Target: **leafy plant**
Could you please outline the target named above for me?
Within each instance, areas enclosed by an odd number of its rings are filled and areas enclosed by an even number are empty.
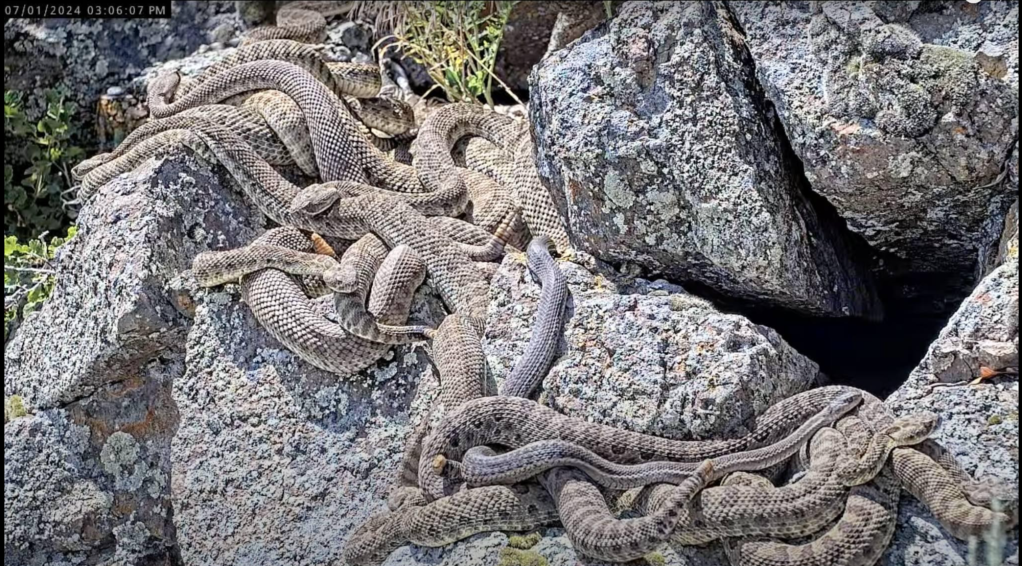
[[[72,143],[73,129],[70,121],[76,110],[75,106],[67,101],[65,91],[58,89],[45,91],[45,112],[39,120],[34,122],[26,116],[23,94],[5,90],[5,234],[27,239],[48,231],[62,230],[69,225],[74,215],[65,208],[62,197],[72,186],[70,168],[85,152]]]
[[[55,237],[46,242],[45,235],[25,243],[20,242],[16,236],[6,236],[4,252],[5,298],[5,343],[24,317],[38,309],[50,294],[54,286],[56,273],[51,264],[57,249],[76,234],[78,228],[71,226],[64,238]]]
[[[517,102],[521,103],[508,86],[495,75],[494,68],[506,25],[513,9],[518,1],[436,1],[432,2],[408,2],[396,3],[396,13],[392,15],[395,41],[386,48],[399,50],[424,66],[436,85],[444,91],[448,99],[453,102],[479,103],[481,97],[490,107],[494,105],[492,94],[495,82]]]

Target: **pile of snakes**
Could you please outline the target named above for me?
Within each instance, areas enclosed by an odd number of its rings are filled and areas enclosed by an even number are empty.
[[[74,169],[85,202],[113,178],[162,153],[186,148],[223,167],[262,213],[278,225],[244,248],[199,254],[192,265],[196,280],[209,287],[240,281],[242,296],[264,329],[306,362],[345,377],[375,364],[392,345],[427,341],[440,377],[444,415],[432,429],[425,423],[406,440],[404,461],[385,508],[349,536],[343,554],[349,564],[378,564],[403,544],[443,546],[484,531],[526,531],[560,523],[578,555],[613,563],[638,559],[666,543],[698,545],[720,540],[734,566],[862,566],[876,563],[893,536],[902,489],[923,502],[948,532],[962,539],[1015,525],[1018,508],[995,487],[976,482],[929,436],[938,424],[935,415],[922,413],[895,418],[873,395],[848,387],[819,387],[771,406],[741,438],[681,441],[630,432],[566,416],[531,400],[553,364],[565,316],[568,285],[550,251],[572,253],[565,224],[537,173],[529,125],[473,104],[442,105],[418,124],[407,103],[380,97],[381,78],[377,67],[328,62],[310,42],[322,37],[323,15],[299,3],[278,13],[278,26],[250,31],[242,46],[195,78],[161,75],[147,87],[151,121],[132,133],[114,152],[91,158]],[[487,275],[509,247],[523,249],[542,290],[530,342],[497,396],[488,394],[482,344],[489,284]],[[450,312],[437,328],[407,324],[414,290],[426,280]],[[622,518],[608,507],[608,497],[630,488],[639,490],[631,514]],[[797,479],[778,488],[771,479],[784,469],[797,470]],[[300,188],[280,173],[286,169],[317,182]],[[339,258],[327,240],[350,244]]]

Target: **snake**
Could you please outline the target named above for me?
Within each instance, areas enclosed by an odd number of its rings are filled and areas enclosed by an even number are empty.
[[[776,490],[755,490],[733,485],[704,489],[685,507],[675,507],[677,486],[662,484],[642,496],[643,513],[639,519],[618,519],[611,512],[602,494],[584,473],[570,468],[558,468],[544,476],[543,483],[554,494],[567,535],[576,551],[586,556],[613,562],[621,562],[636,559],[653,550],[668,539],[704,542],[733,533],[761,532],[779,534],[801,533],[832,518],[834,505],[828,500],[842,499],[843,487],[833,479],[833,472],[840,457],[839,443],[834,442],[833,429],[823,428],[813,438],[813,470],[796,485]],[[677,512],[676,520],[668,532],[651,532],[646,526],[647,518],[659,516],[671,508]],[[770,522],[762,519],[767,512],[771,517]],[[725,484],[734,483],[734,475]]]
[[[466,452],[473,447],[490,444],[515,449],[536,441],[554,438],[580,445],[601,457],[620,464],[628,464],[662,460],[681,461],[700,461],[764,445],[787,434],[798,425],[823,410],[836,399],[850,391],[839,386],[832,386],[808,391],[781,401],[770,408],[756,421],[754,430],[743,437],[705,441],[674,440],[615,428],[564,415],[533,401],[514,397],[484,397],[467,401],[445,417],[424,444],[419,473],[420,484],[430,497],[438,499],[454,488],[446,478],[433,472],[432,467],[440,456],[446,461],[460,461]]]
[[[896,527],[897,510],[901,487],[915,495],[956,536],[968,535],[967,529],[955,531],[955,527],[966,526],[975,532],[999,524],[1011,528],[1006,516],[972,504],[943,467],[914,447],[935,442],[924,439],[932,425],[901,427],[891,425],[905,419],[895,419],[879,400],[869,395],[859,415],[842,419],[837,426],[849,443],[844,465],[839,466],[835,477],[843,486],[849,485],[848,463],[874,452],[877,433],[914,436],[916,441],[882,452],[883,464],[868,483],[854,482],[843,510],[835,523],[816,538],[804,544],[795,545],[746,535],[768,534],[751,532],[725,542],[726,550],[734,566],[828,566],[835,564],[850,566],[869,566],[876,563],[889,543]],[[760,478],[745,482],[770,491],[769,483]],[[932,416],[920,412],[920,418],[932,420]]]
[[[763,539],[759,537],[741,537],[724,540],[725,551],[732,566],[863,566],[875,564],[889,545],[896,527],[897,505],[900,487],[888,468],[884,467],[870,483],[853,487],[847,495],[838,520],[820,536],[804,544],[793,544]],[[755,488],[768,490],[773,489],[765,479],[761,478]]]
[[[255,61],[237,65],[214,75],[174,102],[164,106],[150,102],[154,115],[169,115],[199,104],[220,101],[235,94],[263,88],[274,88],[282,91],[292,98],[305,116],[320,173],[324,180],[354,181],[366,186],[373,185],[401,193],[418,191],[419,184],[408,177],[416,170],[387,160],[364,137],[353,139],[355,122],[334,96],[333,103],[323,85],[290,63],[279,61]],[[481,197],[475,197],[477,222],[486,229],[496,231],[499,226],[509,225],[514,222],[515,207],[498,185],[475,190],[475,195],[484,194],[486,203],[480,204]],[[459,184],[454,190],[455,198],[449,199],[446,192],[425,194],[419,199],[436,207],[436,214],[457,215],[467,195],[461,193],[462,178],[457,176],[451,180]],[[169,100],[168,93],[173,92],[179,79],[176,75],[167,75],[150,83],[151,100]],[[485,184],[485,176],[470,177],[474,185]],[[431,163],[423,162],[422,169],[428,169]],[[402,196],[381,194],[374,188],[380,196]],[[431,126],[420,130],[427,133]]]
[[[477,446],[468,451],[460,462],[448,462],[440,455],[433,466],[444,468],[471,487],[502,484],[506,485],[523,481],[555,467],[571,467],[580,469],[598,484],[608,488],[624,490],[656,483],[678,484],[693,472],[702,462],[654,461],[630,465],[611,462],[580,446],[558,439],[551,439],[534,442],[517,449],[499,455],[489,446]],[[847,392],[779,441],[769,446],[723,455],[713,459],[715,474],[764,470],[788,460],[819,430],[836,422],[841,416],[850,411],[861,401],[861,395],[856,392]]]
[[[494,178],[497,184],[511,189],[513,200],[533,237],[543,235],[550,238],[560,253],[567,254],[571,248],[567,229],[550,192],[542,182],[535,164],[534,148],[530,132],[510,118],[469,104],[451,104],[434,111],[423,123],[413,148],[415,155],[413,162],[419,171],[425,186],[437,186],[456,164],[450,153],[458,140],[469,134],[491,141],[504,155],[512,165],[492,168],[491,173],[508,172]]]
[[[240,47],[204,70],[200,75],[193,77],[181,77],[175,90],[168,89],[158,80],[148,87],[147,97],[151,106],[150,110],[156,118],[164,117],[172,97],[182,97],[222,72],[242,64],[269,60],[291,63],[305,70],[345,102],[355,115],[368,128],[362,133],[369,134],[370,128],[392,135],[405,134],[416,127],[414,113],[408,104],[398,99],[379,96],[382,84],[382,78],[378,66],[368,64],[327,61],[318,48],[291,40],[271,40]],[[241,94],[227,100],[232,104],[240,104],[250,95]],[[385,138],[369,137],[373,142],[384,143]]]
[[[567,305],[568,289],[566,278],[551,256],[549,250],[553,242],[549,236],[541,235],[534,238],[527,248],[528,268],[540,280],[542,289],[531,331],[531,335],[524,354],[512,369],[505,381],[500,395],[527,398],[538,387],[549,371],[555,357],[559,340],[563,330],[565,309]]]
[[[214,286],[240,279],[242,296],[263,328],[290,350],[316,367],[345,377],[373,364],[385,354],[389,346],[353,336],[325,317],[323,307],[309,297],[296,275],[321,275],[324,270],[307,269],[308,259],[293,254],[313,254],[313,248],[309,238],[293,227],[281,227],[267,232],[250,245],[237,250],[201,253],[193,261],[192,271],[202,286]],[[410,309],[410,296],[424,279],[424,273],[380,268],[380,263],[409,252],[399,248],[391,252],[374,236],[361,239],[345,252],[340,264],[356,267],[353,274],[358,280],[358,294],[364,298],[372,284],[373,290],[368,315],[393,324],[404,324]],[[330,268],[335,261],[319,254],[319,266]],[[382,289],[393,289],[388,296]]]
[[[282,39],[298,40],[306,42],[317,42],[324,36],[326,28],[326,18],[333,15],[342,14],[351,10],[352,2],[296,1],[288,3],[277,9],[275,26],[261,26],[247,31],[242,38],[244,44],[251,44],[258,45],[269,40]]]
[[[284,61],[260,60],[237,65],[211,76],[186,94],[165,105],[161,102],[172,98],[181,77],[175,73],[162,75],[149,83],[150,111],[155,117],[164,118],[196,106],[220,102],[238,94],[268,89],[281,91],[294,100],[304,116],[314,148],[320,175],[325,181],[348,180],[403,192],[423,192],[415,169],[389,160],[361,133],[360,125],[344,102],[332,93],[325,85],[299,66]]]

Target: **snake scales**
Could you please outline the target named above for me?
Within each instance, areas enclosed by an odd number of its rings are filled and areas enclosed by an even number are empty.
[[[744,489],[758,497],[781,490],[741,475],[717,488],[704,488],[730,457],[778,442],[795,442],[794,426],[829,408],[847,389],[818,390],[770,408],[746,438],[695,442],[669,441],[575,421],[523,399],[482,397],[485,360],[477,343],[485,313],[485,284],[467,253],[421,213],[462,213],[458,207],[472,200],[466,176],[449,158],[453,144],[475,117],[454,107],[448,131],[438,117],[429,144],[409,169],[390,162],[372,146],[341,99],[305,69],[280,60],[237,62],[184,89],[172,103],[173,81],[156,84],[170,113],[260,89],[275,89],[291,97],[308,131],[317,172],[334,183],[302,191],[279,176],[260,154],[288,159],[262,132],[263,152],[255,151],[243,137],[197,112],[186,121],[166,121],[138,143],[162,144],[164,134],[221,162],[261,210],[280,224],[360,242],[342,257],[341,264],[359,264],[345,278],[351,316],[340,326],[379,330],[379,323],[403,324],[406,304],[388,321],[380,308],[363,314],[366,278],[376,260],[366,260],[359,246],[393,250],[422,259],[431,281],[452,311],[433,335],[433,358],[440,370],[445,406],[454,409],[419,449],[417,475],[423,490],[420,498],[410,497],[391,514],[375,518],[350,537],[346,555],[355,562],[373,561],[404,540],[434,546],[488,529],[522,530],[561,519],[580,552],[616,560],[630,557],[668,537],[740,538],[727,544],[737,564],[868,564],[876,557],[862,550],[865,543],[889,540],[896,479],[930,506],[961,535],[990,524],[991,512],[945,484],[936,462],[917,450],[893,447],[877,429],[859,449],[840,449],[842,434],[824,427],[813,438],[811,474],[816,473],[816,488],[804,483],[801,501],[782,490],[773,504],[738,505],[737,490]],[[518,450],[550,439],[569,443],[617,465],[647,467],[661,460],[690,461],[689,474],[672,478],[683,486],[663,486],[664,497],[652,497],[645,518],[626,524],[601,511],[602,495],[585,476],[561,466],[541,473],[552,498],[534,483],[479,487],[451,493],[445,478],[436,473],[474,449],[493,444]],[[246,263],[241,285],[258,318],[288,346],[315,359],[338,360],[328,344],[288,327],[302,311],[301,330],[323,324],[324,302],[308,298],[294,274],[320,275],[336,267],[321,257],[301,256],[301,263],[280,262],[280,249],[309,253],[309,247],[291,227],[289,233],[272,232],[239,254],[210,256],[210,261]],[[486,174],[498,184],[513,187],[515,203],[534,235],[547,235],[560,250],[567,247],[567,234],[532,165],[531,139],[512,135],[491,137],[505,165],[494,165]],[[504,392],[526,396],[550,366],[553,332],[535,332],[526,357],[536,363],[513,378],[529,385]],[[838,523],[818,540],[801,548],[740,537],[806,535],[844,513]],[[790,512],[793,519],[784,532],[768,531],[763,509]],[[722,518],[718,524],[737,528],[721,535],[707,516],[745,511],[746,524]],[[830,481],[843,505],[819,502],[823,483]],[[561,320],[563,299],[559,308],[541,307],[551,320]],[[511,222],[490,212],[489,229]],[[379,189],[413,193],[434,189],[422,197],[394,195]],[[485,247],[487,236],[474,233],[463,238]],[[333,342],[364,340],[361,336],[337,333]],[[397,266],[380,268],[380,274],[406,271]],[[350,366],[327,366],[330,370],[350,373]],[[713,504],[712,493],[723,493],[719,504]],[[378,349],[380,334],[367,341]],[[368,232],[379,240],[363,240]]]

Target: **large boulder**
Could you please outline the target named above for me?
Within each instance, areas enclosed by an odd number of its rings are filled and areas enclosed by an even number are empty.
[[[963,385],[980,376],[983,367],[998,371],[1018,368],[1019,310],[1018,253],[1017,245],[1007,256],[1005,263],[985,278],[962,304],[903,386],[888,398],[887,403],[897,414],[926,410],[940,414],[942,422],[934,438],[947,448],[969,473],[981,480],[993,481],[1009,487],[1017,500],[1019,475],[1019,385],[1016,377],[1002,377],[974,386]],[[899,515],[899,532],[883,563],[888,566],[962,566],[968,563],[968,545],[951,537],[918,502],[906,497]],[[1018,564],[1018,528],[1009,537],[1007,552],[1014,553],[1013,564]]]
[[[605,262],[635,264],[678,281],[695,282],[731,297],[826,316],[880,316],[880,307],[866,267],[861,264],[835,219],[817,210],[805,195],[798,171],[775,127],[770,107],[756,84],[753,66],[736,24],[721,5],[704,3],[636,3],[625,3],[612,21],[543,61],[532,74],[531,112],[540,171],[566,214],[577,245]]]
[[[81,214],[78,235],[59,250],[57,282],[49,300],[21,325],[5,350],[4,397],[16,397],[33,414],[5,425],[5,564],[154,564],[168,559],[175,542],[170,495],[170,446],[179,422],[171,386],[184,367],[188,303],[165,288],[168,281],[187,266],[192,255],[215,244],[239,244],[255,230],[237,224],[232,211],[247,210],[240,198],[194,160],[181,158],[152,162],[109,184]]]
[[[827,199],[851,228],[883,255],[887,273],[904,276],[904,292],[910,297],[919,282],[939,278],[951,282],[946,294],[956,298],[969,292],[986,259],[982,256],[996,240],[1005,214],[1016,198],[1012,187],[1000,181],[1001,170],[1016,144],[1018,129],[1017,53],[1018,49],[1018,3],[1009,2],[958,3],[954,2],[731,2],[730,7],[740,20],[760,83],[778,111],[791,145],[803,164],[813,190]]]
[[[376,366],[350,379],[323,373],[287,352],[260,328],[233,288],[217,292],[198,291],[186,271],[197,252],[242,246],[264,230],[265,219],[209,165],[190,157],[178,155],[151,161],[108,184],[82,212],[78,236],[62,248],[56,287],[46,304],[23,323],[5,350],[4,396],[26,407],[30,414],[5,425],[5,565],[88,563],[127,566],[170,564],[178,553],[188,563],[321,564],[338,558],[338,540],[374,508],[398,459],[408,419],[408,400],[423,372],[432,376],[426,356],[404,347]],[[424,300],[421,317],[436,317],[437,303]]]

